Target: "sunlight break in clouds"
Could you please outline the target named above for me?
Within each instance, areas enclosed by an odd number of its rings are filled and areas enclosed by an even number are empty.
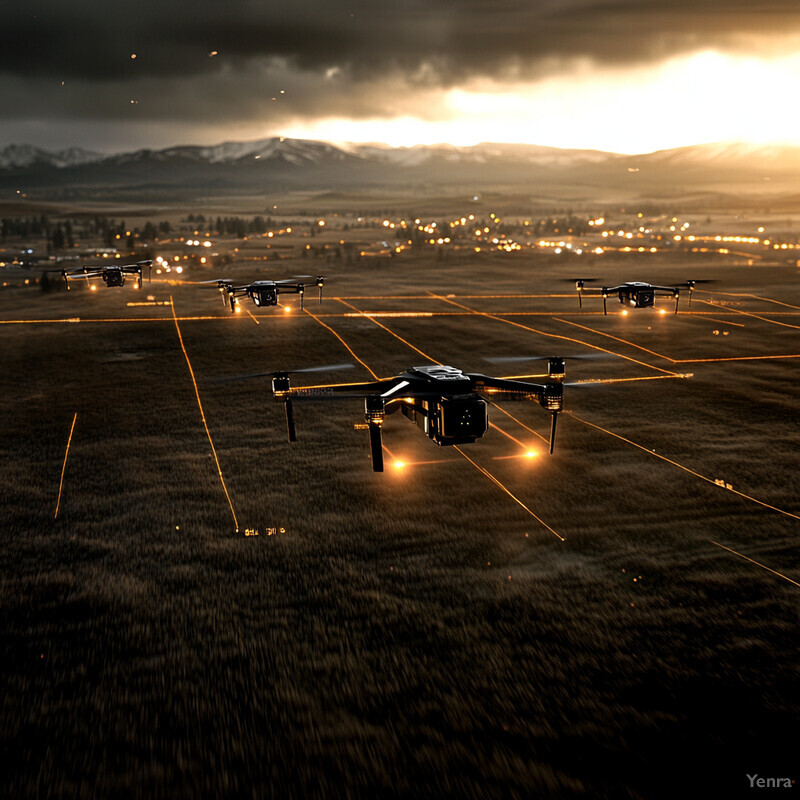
[[[772,59],[733,56],[708,51],[666,61],[658,66],[634,70],[596,69],[586,62],[576,65],[569,74],[514,86],[485,79],[477,79],[462,87],[442,91],[443,106],[450,111],[448,118],[432,121],[406,116],[390,119],[324,119],[285,126],[280,133],[291,137],[351,141],[381,141],[395,146],[442,142],[465,146],[481,142],[519,142],[569,148],[590,148],[633,154],[712,141],[735,140],[762,143],[800,144],[800,128],[796,112],[795,91],[800,82],[800,54]]]

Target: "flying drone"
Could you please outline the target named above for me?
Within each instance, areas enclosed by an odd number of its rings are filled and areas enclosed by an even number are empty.
[[[140,288],[143,281],[143,268],[148,267],[148,281],[150,278],[152,260],[143,260],[130,265],[116,265],[91,267],[86,266],[73,270],[61,270],[61,275],[69,291],[69,282],[73,280],[84,279],[88,281],[101,278],[107,287],[118,287],[124,285],[126,275],[135,274],[138,278],[135,288]]]
[[[363,383],[351,383],[291,388],[289,372],[273,372],[272,387],[275,398],[283,401],[286,415],[288,440],[293,443],[296,439],[292,400],[318,400],[363,397],[365,402],[365,418],[369,432],[372,465],[375,472],[383,472],[383,456],[381,427],[386,414],[401,410],[404,416],[419,426],[435,444],[445,446],[472,443],[488,431],[488,404],[482,395],[493,396],[503,400],[534,400],[551,413],[550,454],[554,447],[557,416],[563,405],[562,381],[565,375],[565,358],[548,358],[548,382],[539,384],[515,379],[492,377],[476,373],[465,373],[455,367],[442,365],[414,367],[391,378]]]
[[[607,315],[607,299],[613,295],[617,295],[622,305],[638,308],[654,307],[656,294],[666,294],[675,299],[675,313],[677,315],[680,291],[680,286],[669,287],[654,285],[646,282],[632,281],[623,283],[617,286],[597,288],[591,287],[584,288],[585,283],[592,279],[576,279],[575,282],[580,308],[582,308],[582,295],[584,291],[600,292],[603,300],[604,315]],[[684,285],[689,288],[689,306],[696,281],[687,281]]]
[[[246,285],[238,286],[234,285],[231,279],[219,279],[207,283],[217,283],[218,288],[223,297],[223,305],[229,306],[232,313],[236,312],[240,297],[250,297],[257,307],[277,305],[279,293],[289,293],[300,294],[300,308],[303,309],[303,299],[307,283],[290,280],[279,281],[259,280]],[[316,276],[314,284],[319,290],[319,303],[322,299],[324,276]]]

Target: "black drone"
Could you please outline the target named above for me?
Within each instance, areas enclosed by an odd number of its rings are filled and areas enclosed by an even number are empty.
[[[231,279],[220,279],[209,283],[216,282],[219,290],[223,297],[223,302],[226,306],[230,305],[230,309],[233,314],[238,304],[238,298],[244,296],[250,297],[257,307],[277,305],[279,293],[289,293],[300,294],[300,308],[303,309],[303,299],[307,283],[290,280],[279,281],[259,280],[243,286],[234,286]],[[319,290],[319,303],[322,299],[324,276],[316,276],[314,284]]]
[[[126,275],[133,274],[139,276],[134,288],[141,288],[143,280],[143,268],[148,267],[148,280],[150,280],[150,274],[153,260],[143,260],[130,265],[86,266],[73,270],[61,270],[61,275],[69,291],[69,281],[82,279],[89,280],[101,279],[109,287],[119,287],[125,284]]]
[[[550,454],[554,447],[557,416],[563,405],[563,387],[561,382],[565,375],[565,359],[556,357],[548,359],[548,382],[539,384],[506,378],[497,378],[475,373],[465,373],[453,367],[445,365],[414,367],[392,378],[370,382],[314,386],[291,388],[288,372],[273,372],[272,388],[275,398],[284,402],[289,442],[296,440],[292,400],[318,400],[363,397],[365,401],[365,418],[369,432],[373,471],[383,472],[381,427],[386,414],[400,409],[405,416],[420,427],[438,446],[472,443],[488,431],[488,404],[482,395],[494,396],[503,400],[534,400],[551,413]]]
[[[576,279],[575,284],[579,301],[579,307],[582,308],[582,295],[584,291],[600,292],[602,296],[604,313],[607,316],[607,299],[612,295],[617,295],[621,304],[631,307],[640,308],[654,307],[656,294],[668,295],[675,299],[675,314],[677,314],[680,291],[680,286],[669,287],[659,286],[644,282],[632,281],[621,284],[617,286],[597,288],[591,287],[584,288],[584,284],[593,279]],[[689,305],[691,302],[691,297],[696,281],[689,281],[683,284],[689,288],[690,296]]]

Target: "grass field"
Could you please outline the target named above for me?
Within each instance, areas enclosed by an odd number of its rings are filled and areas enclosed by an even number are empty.
[[[306,312],[254,308],[232,317],[214,292],[189,283],[155,281],[140,294],[128,288],[42,293],[28,286],[0,292],[2,524],[0,793],[25,796],[238,796],[669,797],[749,788],[746,774],[797,777],[800,487],[797,366],[800,355],[800,296],[796,268],[716,266],[640,258],[602,269],[616,279],[680,282],[692,277],[715,278],[678,316],[642,309],[621,317],[619,304],[587,300],[580,312],[569,282],[577,267],[555,259],[455,256],[445,261],[406,255],[371,266],[326,266],[326,298],[320,306],[309,293]],[[234,375],[353,362],[353,370],[294,376],[294,384],[369,379],[356,357],[382,378],[431,360],[486,374],[537,372],[537,362],[491,363],[487,358],[595,354],[598,358],[568,361],[568,380],[615,379],[619,381],[567,388],[555,455],[546,455],[549,416],[535,404],[509,403],[489,411],[496,428],[460,453],[436,446],[399,414],[386,419],[387,472],[372,473],[360,401],[296,404],[297,444],[286,443],[283,408],[272,399],[268,379],[217,381]],[[249,279],[260,277],[244,262],[228,274]],[[173,305],[127,306],[149,295]],[[309,267],[288,260],[286,274]]]

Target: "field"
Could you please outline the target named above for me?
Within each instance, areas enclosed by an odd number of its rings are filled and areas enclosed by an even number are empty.
[[[797,777],[800,487],[797,364],[800,353],[800,290],[794,265],[665,254],[606,255],[586,263],[543,254],[421,250],[341,261],[300,259],[299,250],[264,265],[247,260],[244,247],[224,275],[245,280],[312,272],[327,276],[323,303],[309,290],[302,313],[294,295],[281,295],[282,306],[227,313],[214,289],[196,283],[218,275],[200,266],[133,288],[41,292],[17,281],[0,293],[2,524],[0,793],[24,796],[239,796],[668,797],[749,789],[748,775]],[[493,375],[536,374],[541,362],[489,360],[567,355],[567,381],[598,381],[567,386],[554,455],[545,452],[550,417],[534,402],[490,407],[492,430],[463,449],[438,448],[398,413],[385,421],[386,473],[372,473],[361,402],[296,403],[297,443],[287,443],[282,406],[272,399],[269,379],[219,380],[245,374],[352,363],[352,370],[293,375],[293,384],[358,381],[436,362]],[[596,296],[578,308],[572,277],[589,274],[669,284],[708,278],[676,317],[669,297],[624,315],[613,297],[606,317]]]

